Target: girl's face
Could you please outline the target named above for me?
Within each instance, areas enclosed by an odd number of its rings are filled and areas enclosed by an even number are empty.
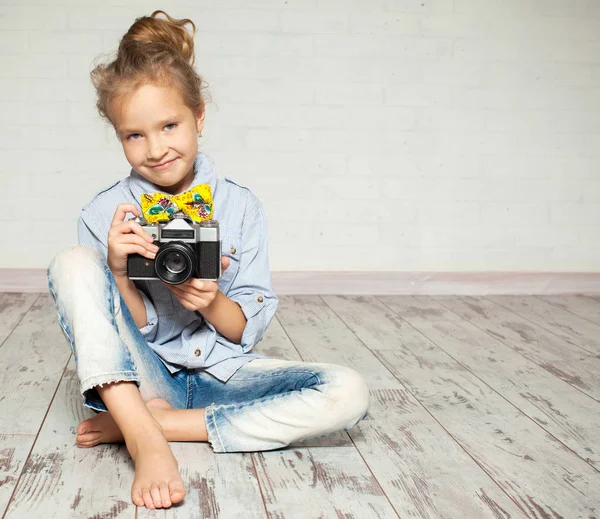
[[[146,85],[140,87],[130,96],[120,102],[117,106],[115,121],[115,127],[127,159],[131,166],[144,177],[167,193],[177,194],[187,189],[192,183],[194,176],[193,168],[198,149],[197,134],[204,128],[204,113],[194,114],[184,102],[178,89]]]

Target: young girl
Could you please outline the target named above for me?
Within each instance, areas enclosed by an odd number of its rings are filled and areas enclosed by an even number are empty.
[[[202,79],[194,71],[193,35],[185,27],[196,28],[190,20],[176,20],[159,11],[137,20],[121,40],[115,61],[96,67],[91,76],[98,95],[97,109],[113,126],[132,170],[129,176],[97,195],[82,211],[79,221],[79,245],[58,254],[48,269],[50,291],[55,300],[60,321],[73,350],[84,405],[102,413],[79,424],[76,444],[86,448],[102,443],[124,441],[136,465],[131,495],[134,504],[152,509],[169,507],[185,498],[185,487],[167,441],[209,441],[215,452],[259,451],[282,448],[296,441],[351,428],[366,415],[369,397],[365,381],[355,370],[331,364],[295,362],[272,359],[251,351],[262,338],[277,308],[277,299],[272,290],[268,259],[265,215],[259,201],[248,189],[218,178],[210,158],[198,151],[197,135],[204,129],[205,101],[201,92]],[[196,188],[207,194],[200,209],[220,223],[223,273],[218,282],[192,279],[175,286],[155,280],[132,282],[127,275],[127,256],[133,253],[154,260],[158,248],[139,223],[126,215],[143,216],[141,202],[144,193],[149,200],[159,192],[163,209],[174,201],[168,198]]]

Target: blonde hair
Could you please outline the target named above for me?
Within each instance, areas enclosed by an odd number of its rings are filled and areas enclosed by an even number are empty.
[[[137,19],[120,41],[116,57],[113,61],[95,66],[91,73],[91,79],[97,93],[97,109],[101,116],[115,126],[116,105],[115,101],[127,99],[139,87],[148,84],[164,87],[175,87],[179,89],[185,104],[197,115],[204,111],[206,102],[202,93],[204,81],[194,70],[194,37],[196,33],[195,23],[188,19],[174,19],[163,11],[158,10],[149,15]],[[189,24],[192,30],[191,35],[185,26]],[[164,15],[166,19],[158,18],[159,15]]]

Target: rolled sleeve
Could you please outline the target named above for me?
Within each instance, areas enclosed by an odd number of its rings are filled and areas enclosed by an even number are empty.
[[[148,342],[152,342],[156,338],[158,325],[158,316],[154,306],[148,297],[142,291],[138,289],[138,293],[139,293],[144,303],[146,311],[146,323],[140,330],[144,339]]]
[[[244,353],[249,351],[261,340],[277,309],[278,299],[273,292],[268,257],[268,244],[266,220],[262,206],[258,200],[254,198],[254,206],[244,220],[242,231],[242,247],[238,272],[230,289],[226,295],[232,300],[239,304],[247,320],[242,336],[240,344]]]
[[[264,334],[274,315],[277,307],[277,298],[272,295],[264,295],[261,293],[257,292],[234,297],[231,298],[239,304],[247,320],[240,343],[244,352],[250,351],[263,338]],[[262,299],[262,303],[258,301]]]

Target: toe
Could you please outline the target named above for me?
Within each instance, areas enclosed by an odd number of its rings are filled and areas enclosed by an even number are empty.
[[[137,506],[145,506],[145,504],[140,491],[139,489],[135,489],[137,490],[132,490],[132,496],[131,494],[133,504]]]
[[[163,504],[162,506],[160,491],[158,484],[154,483],[151,485],[150,492],[151,496],[153,500],[153,503],[156,508],[162,508]]]
[[[87,419],[87,420],[82,421],[79,425],[77,429],[77,433],[80,434],[84,434],[91,431],[92,429],[92,424],[91,419]]]
[[[148,488],[144,488],[142,491],[142,495],[145,505],[148,509],[155,509],[154,503]]]
[[[167,508],[171,506],[171,504],[169,490],[168,486],[166,482],[162,482],[160,485],[160,492],[161,500],[163,507]]]
[[[169,484],[170,496],[172,503],[177,503],[183,500],[186,494],[186,492],[183,486],[183,481],[178,481],[176,482],[172,482]]]

